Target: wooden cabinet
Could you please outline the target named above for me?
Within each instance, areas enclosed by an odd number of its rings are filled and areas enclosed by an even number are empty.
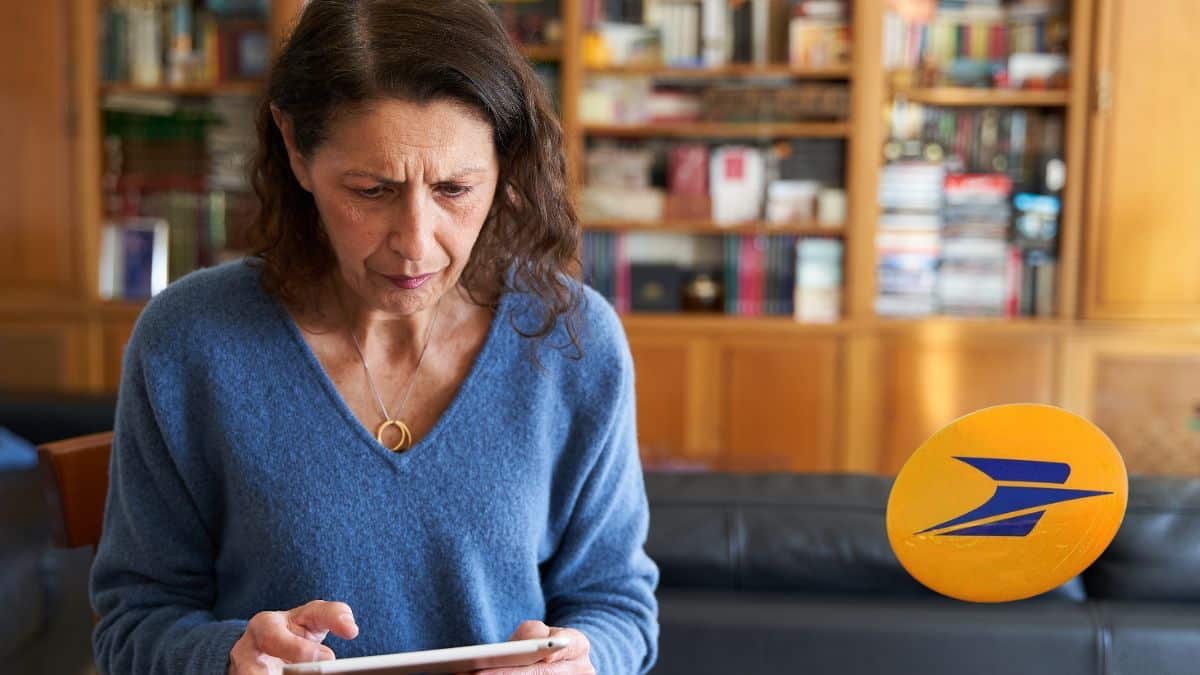
[[[1112,328],[1092,330],[1071,338],[1065,377],[1065,397],[1067,406],[1092,420],[1111,438],[1121,453],[1131,474],[1200,475],[1200,332]]]
[[[29,320],[0,320],[0,355],[19,355],[19,359],[4,358],[0,366],[0,390],[14,392],[83,391],[91,388],[91,365],[95,362],[90,329],[87,324],[69,319],[46,318]]]
[[[634,332],[629,337],[635,367],[639,447],[645,465],[687,465],[710,466],[716,461],[718,427],[716,417],[712,414],[713,370],[703,359],[712,347],[703,340],[684,334]]]
[[[666,318],[626,317],[625,324],[636,368],[639,443],[646,466],[712,468],[742,471],[823,471],[837,468],[837,424],[839,417],[840,338],[834,330],[810,329],[779,321],[765,321],[756,332],[739,330],[739,321],[722,320],[681,322]]]
[[[0,91],[4,92],[0,112],[0,146],[5,154],[0,166],[0,301],[21,298],[53,300],[81,293],[83,260],[74,206],[78,203],[74,171],[78,163],[74,155],[78,109],[74,96],[73,6],[68,0],[46,0],[42,2],[8,2],[0,10]]]
[[[737,338],[727,340],[721,346],[722,385],[721,392],[722,404],[724,467],[735,470],[770,471],[833,471],[836,467],[836,431],[838,416],[837,386],[839,371],[839,345],[836,338],[818,336],[768,340]]]
[[[991,405],[1026,402],[1055,403],[1055,358],[1058,338],[1053,331],[982,328],[975,330],[967,326],[946,323],[883,331],[879,340],[878,369],[879,394],[878,437],[880,444],[880,470],[886,473],[896,473],[911,453],[933,433],[960,416]]]
[[[1195,65],[1200,62],[1200,8],[1194,0],[1161,0],[1150,7],[1134,0],[1101,0],[1098,4],[1094,87],[1095,105],[1091,115],[1086,208],[1086,271],[1083,310],[1087,318],[1200,319],[1200,130],[1196,123],[1200,97]]]

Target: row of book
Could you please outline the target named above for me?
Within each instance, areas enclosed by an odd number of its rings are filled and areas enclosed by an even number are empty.
[[[585,0],[583,11],[590,38],[585,51],[585,62],[591,66],[642,64],[660,64],[681,68],[702,67],[713,68],[733,64],[763,65],[790,62],[794,66],[825,67],[848,64],[849,60],[849,33],[846,0],[745,0],[737,3],[724,0]]]
[[[138,214],[109,218],[102,231],[99,267],[101,296],[110,299],[145,299],[162,290],[169,283],[194,270],[242,256],[245,250],[244,227],[253,216],[257,201],[244,193],[229,193],[219,190],[196,192],[181,189],[143,194]]]
[[[707,221],[728,224],[762,221],[779,225],[813,222],[833,228],[841,227],[846,215],[845,193],[841,186],[844,175],[844,142],[834,139],[801,139],[767,145],[708,145],[701,143],[596,143],[586,153],[587,182],[582,195],[581,211],[585,220],[658,221],[665,219]]]
[[[1066,87],[1069,18],[1064,0],[1024,0],[1008,3],[997,0],[940,0],[934,8],[931,3],[891,1],[884,23],[884,64],[887,69],[915,72],[920,86],[956,85],[1026,88]]]
[[[265,0],[209,0],[198,5],[191,0],[113,0],[104,7],[101,22],[101,68],[104,81],[116,83],[130,83],[141,86],[208,84],[225,81],[259,78],[265,73],[268,57],[268,44]]]
[[[592,124],[641,124],[702,122],[725,123],[786,123],[845,120],[849,114],[849,86],[841,82],[798,82],[786,77],[764,79],[758,78],[751,82],[733,80],[722,82],[687,81],[686,78],[669,81],[662,78],[615,76],[597,76],[588,79],[580,95],[580,120]]]
[[[882,316],[920,316],[940,314],[988,316],[1048,316],[1054,312],[1057,237],[1058,199],[1050,195],[1013,194],[1013,183],[1009,175],[947,173],[943,164],[913,161],[890,164],[884,168],[880,194],[882,211],[876,238],[878,257],[878,291],[875,311]]]
[[[893,101],[889,112],[890,139],[885,147],[885,158],[890,161],[915,160],[944,163],[948,171],[960,173],[1006,173],[1011,177],[1018,191],[1055,194],[1061,191],[1065,179],[1064,150],[1064,119],[1061,111],[1030,108],[952,108],[923,105],[899,99]]]
[[[783,235],[730,235],[703,237],[704,241],[675,246],[636,234],[588,231],[584,233],[582,257],[584,280],[609,300],[619,312],[714,312],[737,316],[791,316],[806,322],[836,322],[841,315],[842,243],[839,239],[805,238]],[[679,251],[690,248],[694,251],[708,249],[707,253],[679,256]]]
[[[499,17],[506,31],[514,42],[521,45],[541,45],[560,44],[562,40],[562,23],[560,15],[561,0],[525,0],[514,2],[510,1],[504,2],[492,1],[492,7]]]

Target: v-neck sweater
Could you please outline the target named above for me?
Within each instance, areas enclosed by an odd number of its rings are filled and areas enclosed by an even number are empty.
[[[588,636],[597,673],[644,673],[654,662],[657,638],[656,567],[644,552],[648,513],[636,441],[632,361],[620,322],[604,298],[583,286],[579,322],[582,356],[572,348],[561,322],[544,341],[522,337],[541,319],[535,296],[514,292],[502,295],[483,345],[456,395],[429,432],[404,454],[390,453],[355,418],[281,303],[263,290],[258,267],[243,260],[187,275],[154,298],[139,317],[124,357],[102,538],[91,574],[91,599],[100,619],[92,636],[97,662],[107,675],[225,675],[230,650],[257,611],[291,609],[316,598],[349,603],[361,632],[353,641],[329,636],[325,642],[339,658],[502,641],[526,618],[578,629]]]

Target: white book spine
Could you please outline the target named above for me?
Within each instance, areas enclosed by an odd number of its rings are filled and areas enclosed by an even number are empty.
[[[727,56],[728,41],[727,37],[728,23],[728,8],[725,0],[703,0],[702,11],[702,62],[705,67],[717,67],[724,66],[727,62]]]

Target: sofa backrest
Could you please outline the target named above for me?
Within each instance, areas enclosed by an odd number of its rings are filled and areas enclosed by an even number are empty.
[[[850,474],[779,474],[647,473],[646,484],[650,507],[650,528],[646,551],[660,566],[662,587],[698,588],[927,597],[935,595],[912,578],[893,555],[886,533],[885,514],[892,478],[882,476]],[[1043,597],[1083,600],[1083,587],[1077,578]]]
[[[1110,546],[1082,576],[1089,596],[1106,600],[1200,602],[1200,478],[1133,477],[1130,482],[1129,501],[1124,521]]]

